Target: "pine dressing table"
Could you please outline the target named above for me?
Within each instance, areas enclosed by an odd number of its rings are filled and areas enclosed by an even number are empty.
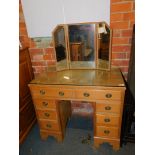
[[[111,40],[110,37],[108,42],[104,40],[103,41],[107,42],[109,47],[107,52],[106,60],[99,56],[100,51],[104,52],[104,50],[100,49],[101,39],[99,33],[100,30],[99,27],[104,28],[105,25],[101,23],[94,23],[94,38],[90,39],[92,34],[87,32],[92,25],[87,23],[78,30],[78,35],[81,33],[80,29],[86,30],[85,36],[89,35],[89,40],[84,39],[80,39],[76,40],[74,36],[70,36],[69,32],[74,34],[75,29],[77,31],[79,24],[78,25],[71,26],[71,30],[69,30],[69,25],[66,29],[66,25],[62,25],[58,27],[53,31],[60,34],[58,35],[53,34],[54,38],[54,42],[56,57],[59,52],[59,61],[57,61],[57,71],[43,73],[39,76],[30,82],[29,86],[33,100],[34,105],[39,126],[40,126],[40,132],[41,138],[45,140],[49,136],[54,136],[58,142],[62,142],[65,136],[65,131],[67,122],[71,116],[71,105],[70,101],[74,100],[77,101],[85,101],[92,102],[94,110],[94,117],[93,121],[94,127],[94,145],[97,149],[101,143],[107,142],[111,144],[116,151],[120,148],[120,139],[122,116],[123,106],[124,102],[125,86],[120,70],[116,68],[110,68],[110,48],[111,44],[109,42]],[[88,45],[83,45],[85,49],[81,48],[80,53],[83,53],[79,61],[72,59],[71,55],[74,50],[70,50],[70,46],[69,43],[75,41],[75,42],[79,41],[84,43],[82,44],[86,44],[86,40],[90,42]],[[85,60],[84,52],[89,50],[91,54]],[[60,55],[64,52],[62,60]],[[92,47],[92,40],[94,43],[94,47]],[[64,40],[60,39],[62,35]],[[64,48],[60,48],[60,42],[62,47]],[[73,37],[74,39],[70,38]]]

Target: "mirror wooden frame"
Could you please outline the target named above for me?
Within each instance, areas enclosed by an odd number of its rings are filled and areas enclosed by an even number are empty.
[[[61,63],[56,60],[56,69],[57,71],[69,69],[96,69],[105,70],[109,71],[111,68],[111,50],[112,30],[106,22],[103,21],[99,22],[89,22],[81,23],[65,24],[61,24],[57,25],[55,29],[52,32],[52,40],[55,53],[56,56],[56,48],[55,37],[54,37],[56,32],[57,32],[60,27],[64,29],[64,33],[66,46],[66,62],[67,62],[66,66],[61,66]],[[75,67],[77,68],[71,67],[70,47],[69,34],[68,27],[72,25],[85,25],[87,24],[93,24],[95,25],[94,32],[94,60],[95,66],[94,68],[86,67]],[[109,67],[105,68],[100,67],[98,55],[99,47],[99,38],[98,40],[99,32],[99,24],[102,24],[100,23],[105,24],[105,26],[109,29],[110,33],[109,48],[109,61],[107,66]]]

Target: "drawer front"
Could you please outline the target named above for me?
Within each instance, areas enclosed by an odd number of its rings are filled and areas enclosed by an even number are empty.
[[[31,96],[32,94],[33,98],[38,97],[47,97],[51,96],[52,88],[50,86],[48,87],[41,86],[43,87],[39,86],[32,86],[34,87],[30,87],[31,92]]]
[[[104,125],[102,126],[106,125],[115,126],[119,126],[120,117],[118,116],[110,115],[108,114],[104,115],[100,114],[96,114],[96,124],[100,126]]]
[[[53,91],[54,97],[61,98],[73,98],[73,91],[69,89],[56,89],[54,90]]]
[[[96,126],[96,136],[103,137],[118,138],[119,138],[119,129],[116,127],[110,127],[100,126]]]
[[[94,90],[90,90],[86,89],[87,90],[81,89],[77,90],[75,90],[75,97],[78,99],[85,99],[83,100],[87,99],[86,100],[94,99]]]
[[[121,106],[121,102],[119,101],[105,101],[101,102],[97,102],[96,105],[96,112],[99,112],[108,113],[106,112],[111,113],[120,114]]]
[[[95,90],[94,95],[95,98],[99,100],[104,100],[102,99],[111,100],[121,100],[122,97],[121,92],[122,91],[116,90],[118,91],[112,90]]]
[[[56,101],[54,100],[38,99],[34,99],[33,102],[35,105],[36,109],[56,109]]]
[[[43,129],[56,131],[60,131],[60,129],[57,121],[46,121],[40,120],[42,121],[39,121],[40,128]]]
[[[66,98],[71,98],[73,97],[73,93],[71,89],[67,89],[55,88],[48,86],[50,87],[45,86],[47,87],[43,87],[37,86],[39,87],[33,87],[29,89],[31,89],[31,93],[33,97],[33,98],[37,98],[40,97],[38,98],[42,97],[40,98],[45,97],[50,97],[63,98],[61,99]]]
[[[44,119],[57,120],[57,115],[56,111],[44,110],[38,110],[36,111],[39,118],[40,119]]]

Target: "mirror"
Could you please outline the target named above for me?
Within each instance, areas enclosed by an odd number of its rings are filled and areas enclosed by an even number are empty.
[[[91,23],[82,23],[66,24],[58,25],[53,32],[53,43],[56,55],[57,63],[57,70],[72,69],[93,69],[110,70],[111,56],[111,41],[112,31],[108,25],[104,22],[93,22]]]
[[[111,52],[110,53],[111,49],[111,33],[110,29],[106,23],[104,22],[102,23],[98,23],[97,27],[98,33],[98,44],[97,53],[98,57],[97,62],[97,68],[101,69],[110,70],[110,66]]]
[[[68,33],[69,45],[70,55],[69,53],[70,61],[70,68],[78,69],[85,68],[85,69],[89,68],[95,68],[95,31],[95,24],[75,24],[73,25],[68,25]]]
[[[66,40],[65,29],[63,25],[60,25],[59,27],[58,25],[53,33],[54,40],[53,41],[55,49],[57,64],[56,63],[57,67],[57,70],[61,70],[69,68],[68,67],[68,62],[67,58],[66,45]]]

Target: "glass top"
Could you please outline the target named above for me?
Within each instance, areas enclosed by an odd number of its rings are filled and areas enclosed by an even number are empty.
[[[41,84],[52,85],[68,85],[85,86],[102,86],[117,87],[115,86],[121,87],[125,86],[123,78],[119,69],[111,69],[111,71],[106,71],[100,70],[94,69],[96,70],[84,70],[80,69],[78,70],[66,70],[60,71],[48,72],[40,74],[37,78],[34,79],[29,83],[34,84],[38,84],[43,85]]]

